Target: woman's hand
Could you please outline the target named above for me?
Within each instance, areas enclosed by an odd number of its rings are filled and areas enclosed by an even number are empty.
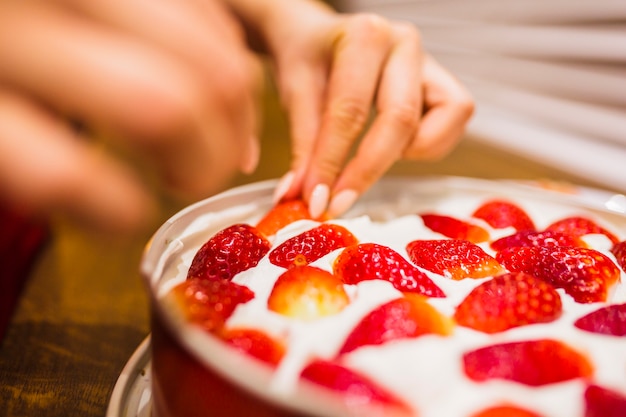
[[[435,159],[441,157],[454,147],[473,111],[473,101],[462,85],[422,49],[419,32],[412,24],[387,20],[372,14],[338,14],[319,2],[284,0],[226,0],[247,24],[251,32],[259,37],[274,60],[282,99],[289,116],[293,146],[292,170],[284,177],[277,188],[276,197],[293,197],[300,194],[308,200],[311,214],[315,217],[326,211],[332,216],[340,215],[399,159]]]
[[[240,25],[220,2],[187,0],[114,0],[102,1],[80,0],[9,0],[0,2],[0,177],[0,197],[29,210],[67,213],[94,226],[111,230],[131,230],[146,220],[152,208],[151,198],[137,172],[121,161],[103,152],[89,136],[105,137],[153,164],[172,190],[194,198],[204,196],[224,186],[235,171],[241,169],[248,172],[254,169],[257,159],[255,94],[261,79],[259,64],[247,48]]]

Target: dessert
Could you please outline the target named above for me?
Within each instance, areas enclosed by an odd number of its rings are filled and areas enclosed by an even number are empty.
[[[479,193],[464,189],[426,201],[397,201],[391,210],[382,203],[371,216],[354,213],[342,219],[310,219],[300,214],[290,218],[275,214],[285,207],[270,209],[242,223],[239,218],[216,230],[195,230],[193,242],[183,256],[171,257],[158,296],[172,318],[170,325],[192,342],[194,352],[202,356],[203,346],[221,345],[242,364],[260,369],[266,384],[243,387],[287,410],[283,415],[416,416],[425,417],[530,416],[556,417],[621,416],[626,412],[626,276],[624,269],[626,218],[591,208],[499,190]],[[221,374],[243,372],[222,367]]]

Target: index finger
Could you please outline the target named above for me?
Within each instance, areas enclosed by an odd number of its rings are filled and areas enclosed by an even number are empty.
[[[359,146],[355,155],[342,172],[333,190],[333,196],[327,213],[331,216],[338,216],[350,207],[358,197],[372,185],[400,158],[418,129],[421,117],[423,97],[422,92],[422,52],[419,34],[415,28],[408,24],[397,24],[394,28],[396,42],[386,63],[382,76],[377,98],[377,116]]]
[[[389,29],[385,21],[378,17],[364,14],[348,19],[338,41],[331,72],[325,108],[317,144],[307,174],[303,189],[304,196],[309,198],[309,208],[312,215],[321,213],[326,209],[328,193],[320,192],[321,187],[327,191],[333,186],[355,141],[361,133],[368,119],[372,101],[378,85],[382,65],[388,54],[390,42]]]

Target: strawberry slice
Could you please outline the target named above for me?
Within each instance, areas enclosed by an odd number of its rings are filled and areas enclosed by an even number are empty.
[[[626,336],[626,303],[622,304],[617,304],[603,307],[584,316],[576,320],[574,324],[577,328],[594,333],[618,336]]]
[[[460,280],[466,278],[482,278],[496,275],[504,270],[500,264],[480,247],[466,240],[443,239],[445,240],[418,240],[411,242],[407,245],[407,250],[410,260],[419,267],[455,280]]]
[[[405,297],[392,300],[378,307],[372,311],[361,320],[349,335],[340,350],[340,354],[348,353],[364,345],[380,345],[392,340],[407,338],[413,338],[426,334],[449,335],[452,331],[453,324],[451,320],[440,313],[421,296],[410,295]]]
[[[583,303],[606,301],[609,288],[620,279],[620,271],[610,258],[596,250],[577,247],[542,247],[522,247],[505,249],[496,255],[497,260],[510,271],[519,272],[525,272],[550,283],[558,288],[562,288],[578,302]]]
[[[483,220],[496,229],[500,229],[512,227],[518,231],[527,230],[535,230],[536,228],[534,223],[528,214],[521,208],[517,205],[511,202],[503,200],[491,200],[484,203],[475,210],[472,216]]]
[[[423,272],[408,262],[401,254],[386,246],[373,243],[365,243],[348,247],[342,251],[335,261],[333,267],[334,272],[345,284],[356,284],[361,281],[379,279],[388,281],[399,291],[419,294],[431,297],[445,297],[444,292]]]
[[[270,252],[269,259],[272,264],[286,268],[292,265],[296,259],[298,264],[308,264],[324,256],[334,250],[359,243],[357,239],[350,231],[339,225],[325,223],[321,225],[291,238],[281,244]]]
[[[624,394],[596,385],[589,385],[585,391],[585,417],[622,417],[626,416],[626,397]]]
[[[537,340],[505,343],[485,347],[465,353],[462,358],[465,372],[468,377],[475,381],[484,381],[492,379],[502,379],[514,381],[531,386],[539,386],[579,378],[591,377],[594,368],[588,359],[562,342],[548,339]]]
[[[549,225],[546,230],[556,231],[569,234],[576,237],[580,237],[589,234],[603,234],[609,238],[613,244],[619,243],[619,241],[616,235],[598,224],[589,218],[578,216],[572,216],[557,221]]]
[[[615,257],[618,264],[622,270],[626,272],[626,241],[622,241],[617,243],[611,248],[611,252]]]
[[[268,306],[270,310],[289,317],[305,320],[311,320],[338,313],[349,304],[349,299],[344,289],[342,281],[329,272],[316,267],[305,265],[299,266],[297,265],[287,270],[279,276],[268,299]]]
[[[209,239],[197,252],[188,271],[187,278],[199,278],[211,280],[231,279],[238,273],[257,265],[259,261],[270,249],[270,242],[258,233],[255,228],[247,224],[235,224],[219,232]]]
[[[449,216],[431,213],[425,213],[420,215],[426,227],[449,238],[456,239],[463,239],[475,243],[479,243],[488,241],[490,237],[489,232],[480,226]]]
[[[542,417],[541,415],[534,412],[511,405],[502,405],[488,408],[477,413],[472,415],[471,417]]]
[[[285,346],[265,333],[256,329],[236,328],[234,329],[225,329],[220,332],[219,337],[235,348],[256,358],[266,363],[273,365],[277,365],[281,360],[285,353]]]
[[[562,306],[560,296],[553,286],[530,275],[521,272],[519,273],[505,273],[481,284],[473,289],[460,304],[457,308],[454,317],[458,324],[488,333],[500,332],[515,327],[531,324],[548,322],[556,320],[562,314]]]
[[[262,219],[257,223],[256,227],[262,235],[268,237],[274,235],[279,230],[291,223],[299,220],[308,219],[312,219],[309,213],[308,207],[306,203],[300,199],[296,199],[278,203],[268,211]]]
[[[367,377],[334,362],[319,359],[313,361],[304,368],[300,376],[307,380],[340,393],[344,396],[344,403],[350,407],[350,411],[358,411],[355,407],[359,408],[365,412],[377,407],[383,406],[395,408],[403,414],[412,415],[409,411],[409,407],[402,401],[386,390],[376,384]],[[385,413],[366,413],[366,415],[388,415]],[[359,412],[355,412],[354,415],[359,415]],[[399,415],[394,413],[390,413],[390,415]]]
[[[209,280],[194,278],[185,281],[174,287],[170,293],[189,322],[199,325],[209,332],[216,332],[222,329],[225,322],[231,315],[238,304],[245,303],[254,298],[254,293],[246,287],[225,279],[219,280]]]
[[[572,246],[587,247],[586,243],[577,237],[561,232],[550,230],[542,231],[524,230],[501,238],[494,241],[490,244],[491,248],[497,251],[500,251],[506,248],[516,247],[539,246]]]

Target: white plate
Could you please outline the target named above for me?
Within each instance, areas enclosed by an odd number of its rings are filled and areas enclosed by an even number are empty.
[[[151,396],[150,337],[148,336],[138,347],[130,358],[119,376],[112,392],[107,410],[106,417],[150,417],[151,413]]]

